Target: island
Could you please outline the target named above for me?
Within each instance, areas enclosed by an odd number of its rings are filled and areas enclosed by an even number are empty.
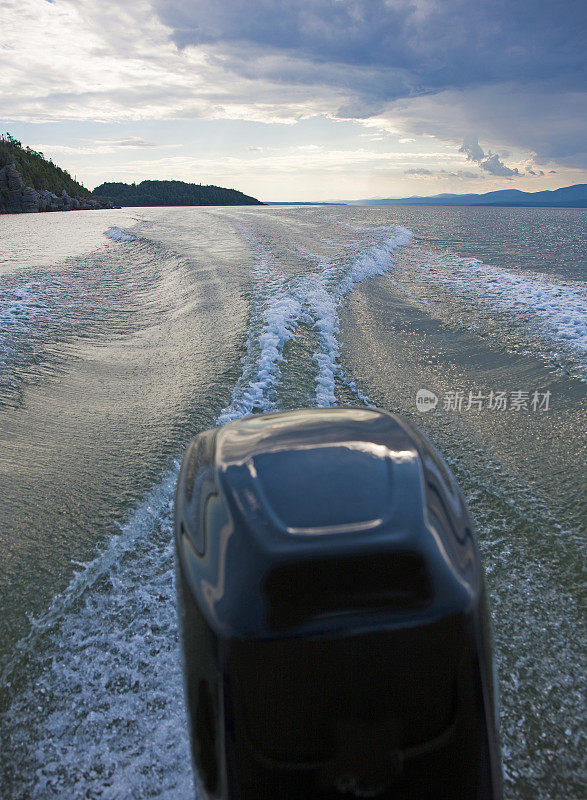
[[[108,209],[128,206],[264,205],[259,200],[234,189],[185,182],[177,180],[145,180],[138,184],[134,183],[106,182],[91,191],[42,153],[24,145],[16,138],[7,133],[0,135],[0,214],[31,213],[53,211]]]
[[[94,189],[93,195],[96,199],[113,202],[122,207],[135,206],[188,206],[211,205],[264,205],[261,201],[234,189],[229,189],[211,185],[205,185],[185,182],[177,180],[145,180],[138,184],[116,183],[104,183]]]

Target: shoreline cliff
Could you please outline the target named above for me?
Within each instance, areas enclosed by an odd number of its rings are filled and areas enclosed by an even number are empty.
[[[0,214],[31,213],[53,211],[89,210],[117,207],[110,198],[95,198],[90,191],[67,171],[55,164],[42,153],[22,144],[19,140],[9,133],[0,134]]]
[[[115,208],[114,203],[106,200],[99,200],[89,197],[70,196],[64,188],[59,195],[46,189],[38,190],[30,186],[24,186],[24,182],[21,174],[14,163],[0,168],[0,214],[31,213],[60,211],[106,209]]]

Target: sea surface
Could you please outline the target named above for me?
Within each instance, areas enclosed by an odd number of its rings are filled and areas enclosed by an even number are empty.
[[[314,405],[374,404],[404,415],[419,424],[451,464],[471,508],[486,572],[501,693],[501,724],[506,798],[579,800],[587,796],[585,724],[584,525],[586,517],[587,211],[578,209],[362,207],[149,208],[0,217],[0,797],[11,798],[187,799],[194,796],[183,704],[175,608],[171,517],[175,477],[185,444],[199,431],[249,413]],[[423,388],[437,396],[437,407],[423,414],[416,407],[416,393]]]

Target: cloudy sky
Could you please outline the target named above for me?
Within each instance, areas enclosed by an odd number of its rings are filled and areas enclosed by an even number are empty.
[[[234,187],[265,200],[330,200],[516,188],[532,191],[587,181],[585,44],[587,4],[581,0],[117,0],[0,0],[0,127],[68,169],[91,188],[105,180],[179,179]]]

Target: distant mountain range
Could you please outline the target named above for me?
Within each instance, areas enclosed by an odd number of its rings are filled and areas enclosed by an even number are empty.
[[[514,189],[495,191],[482,194],[442,194],[426,197],[414,196],[406,198],[367,199],[350,202],[349,205],[397,205],[472,206],[515,206],[538,207],[587,207],[587,184],[579,184],[550,191],[526,192]]]
[[[181,206],[204,205],[263,205],[260,201],[239,191],[210,185],[203,185],[178,181],[146,180],[138,184],[129,184],[118,182],[110,182],[104,183],[94,189],[92,194],[95,198],[112,202],[123,207],[134,206]]]

